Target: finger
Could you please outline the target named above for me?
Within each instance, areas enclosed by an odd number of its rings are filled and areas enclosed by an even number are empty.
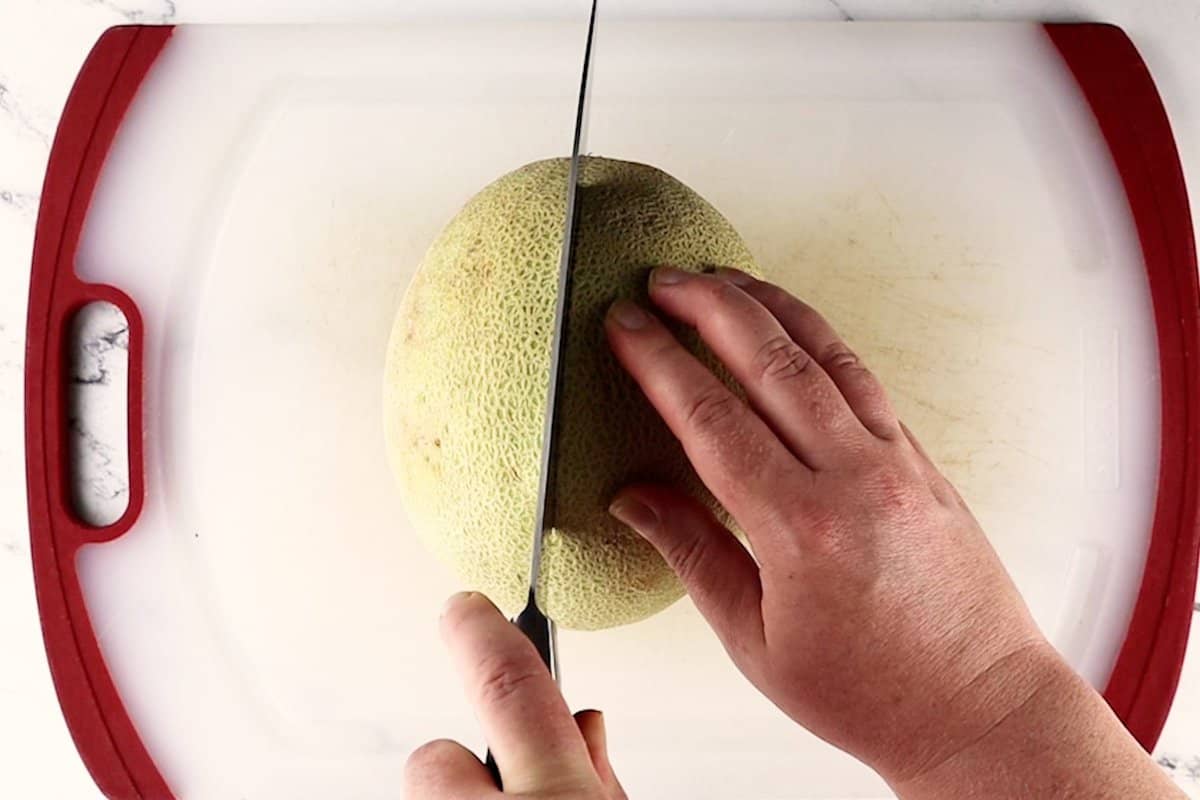
[[[900,435],[899,422],[883,386],[822,316],[817,311],[779,287],[737,270],[723,269],[717,272],[717,276],[736,285],[764,306],[778,321],[796,343],[815,358],[836,385],[850,407],[865,427],[879,438],[894,440]]]
[[[904,423],[899,422],[903,435],[921,459],[921,466],[924,473],[934,495],[943,505],[950,507],[958,507],[969,511],[967,504],[957,489],[940,471],[933,460],[913,433]]]
[[[408,800],[485,800],[502,796],[495,786],[488,771],[475,755],[456,742],[445,740],[435,740],[422,746],[411,754],[405,766],[404,777],[404,797]]]
[[[920,442],[908,427],[903,422],[899,423],[903,434],[913,448],[925,462],[934,467],[934,462]]]
[[[442,617],[442,632],[456,662],[504,782],[505,790],[514,793],[552,791],[564,785],[576,786],[593,776],[585,744],[558,688],[531,642],[480,593],[461,593],[451,598]]]
[[[660,267],[651,274],[650,297],[664,312],[696,328],[703,340],[742,385],[754,406],[802,462],[816,469],[830,468],[858,455],[859,446],[868,440],[862,426],[832,379],[805,348],[795,342],[781,323],[760,303],[726,279]]]
[[[610,763],[607,748],[607,737],[603,714],[596,710],[586,710],[575,713],[576,723],[583,737],[595,771],[606,791],[607,800],[625,800],[626,795]]]
[[[776,505],[777,498],[787,497],[794,502],[798,493],[811,483],[812,473],[800,463],[765,423],[674,338],[664,325],[648,312],[628,301],[618,301],[609,311],[605,324],[611,347],[618,360],[631,375],[683,446],[689,459],[705,485],[751,536],[766,537],[769,531],[785,530]],[[751,540],[759,553],[769,542]]]
[[[753,663],[763,646],[762,593],[758,565],[734,535],[714,518],[710,511],[694,499],[667,487],[648,485],[635,485],[621,489],[610,507],[610,512],[649,541],[677,574],[701,614],[705,617],[737,664]]]

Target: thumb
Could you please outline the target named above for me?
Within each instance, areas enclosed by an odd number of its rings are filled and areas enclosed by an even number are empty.
[[[405,788],[404,795],[405,800],[487,800],[501,795],[483,763],[471,752],[456,742],[445,740],[435,740],[422,746],[412,753],[405,766],[404,779]]]
[[[751,555],[731,532],[716,520],[710,511],[696,500],[672,488],[642,483],[622,488],[610,506],[610,513],[650,542],[679,577],[696,606],[737,662],[763,646],[763,628],[761,607],[762,591],[758,568]]]

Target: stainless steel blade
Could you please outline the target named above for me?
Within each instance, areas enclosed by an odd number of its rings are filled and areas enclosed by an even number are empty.
[[[539,581],[545,529],[553,524],[552,516],[556,498],[557,420],[569,308],[574,238],[577,220],[580,158],[586,139],[587,114],[590,84],[589,80],[598,0],[593,0],[589,17],[566,190],[566,211],[550,351],[550,365],[543,433],[542,453],[531,552],[530,572],[527,605],[514,621],[533,642],[556,680],[559,676],[554,622],[543,615],[537,604],[537,586]]]
[[[539,581],[543,541],[546,528],[553,524],[552,511],[554,507],[556,483],[557,419],[569,307],[574,236],[576,226],[580,156],[586,140],[587,111],[590,85],[589,79],[598,0],[592,0],[586,39],[566,192],[566,210],[550,351],[550,366],[546,400],[538,491],[532,542],[528,596],[525,608],[512,621],[532,642],[556,682],[560,676],[557,654],[556,629],[554,622],[545,616],[537,605],[537,586]],[[485,763],[497,786],[503,788],[503,780],[490,748],[486,756]]]
[[[554,522],[550,517],[555,501],[557,444],[555,435],[570,295],[573,244],[577,213],[577,201],[580,158],[586,137],[587,108],[592,47],[594,35],[597,0],[593,0],[590,16],[580,85],[567,187],[564,232],[559,269],[557,293],[550,352],[551,356],[544,425],[542,454],[531,556],[530,585],[531,598],[535,598],[540,571],[542,547],[545,529]]]

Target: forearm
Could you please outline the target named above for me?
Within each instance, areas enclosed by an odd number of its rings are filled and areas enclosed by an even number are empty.
[[[1159,800],[1184,797],[1125,729],[1101,697],[1064,663],[1052,664],[1036,690],[977,741],[917,777],[893,786],[902,800],[990,800],[994,798],[1072,798],[1128,800]]]

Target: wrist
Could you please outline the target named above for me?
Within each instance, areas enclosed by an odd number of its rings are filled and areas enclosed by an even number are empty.
[[[946,750],[944,757],[932,760],[907,777],[884,776],[903,800],[983,800],[987,798],[1032,797],[1081,798],[1113,797],[1125,800],[1158,800],[1182,796],[1152,761],[1096,691],[1078,675],[1047,645],[1032,649],[1007,666],[1000,666],[989,702],[984,690],[980,713],[987,723]]]
[[[979,754],[994,751],[996,742],[1023,735],[1022,730],[1036,723],[1043,698],[1053,696],[1059,702],[1067,696],[1078,693],[1079,685],[1083,683],[1048,642],[1039,636],[996,660],[940,706],[932,708],[928,720],[908,739],[912,748],[900,763],[878,771],[899,793],[903,786],[934,782],[940,774],[954,771],[959,765],[972,760]]]

